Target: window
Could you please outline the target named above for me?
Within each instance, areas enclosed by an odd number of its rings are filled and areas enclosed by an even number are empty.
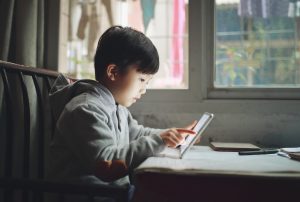
[[[216,0],[215,13],[215,70],[214,87],[221,87],[232,88],[243,87],[266,88],[296,88],[300,87],[300,63],[299,59],[300,55],[299,45],[300,27],[300,1],[268,0],[263,1],[249,0]]]
[[[207,56],[201,60],[202,68],[201,72],[207,76],[206,83],[202,87],[202,91],[206,91],[204,98],[213,99],[300,99],[299,70],[299,39],[298,34],[299,24],[299,9],[300,3],[294,3],[289,1],[271,0],[260,1],[250,0],[226,0],[204,1],[200,1],[198,6],[202,8],[202,14],[198,14],[202,21],[198,33],[201,33],[201,53]]]
[[[175,1],[167,0],[156,0],[154,17],[149,22],[146,32],[142,21],[136,28],[145,32],[152,40],[158,48],[161,60],[160,71],[153,82],[150,90],[142,101],[150,102],[157,101],[167,102],[196,101],[208,99],[300,99],[299,79],[299,66],[299,21],[297,4],[292,4],[286,0],[276,0],[254,1],[252,2],[273,2],[271,8],[284,8],[285,12],[273,13],[268,11],[266,16],[254,15],[259,11],[252,12],[252,16],[249,16],[249,7],[245,7],[243,2],[247,2],[251,5],[252,0],[193,0],[185,1],[185,30],[183,35],[177,35],[172,32],[173,21],[171,17],[174,10]],[[92,61],[88,57],[87,40],[79,40],[76,34],[81,14],[81,1],[69,0],[69,4],[63,3],[61,14],[60,45],[60,71],[68,73],[77,77],[93,77],[93,68]],[[115,14],[114,24],[130,25],[133,3],[141,3],[142,0],[128,1],[112,0]],[[171,73],[174,69],[176,61],[172,59],[172,40],[178,37],[183,40],[183,57],[177,57],[178,61],[183,69],[180,79],[176,79]],[[102,6],[101,18],[101,30],[99,35],[110,26],[106,8],[99,1],[97,6]],[[278,6],[278,2],[285,2],[285,7]],[[260,10],[266,6],[270,4],[261,4]],[[85,35],[89,34],[86,27]],[[244,10],[239,11],[241,5]],[[162,16],[161,20],[157,16]],[[70,21],[74,24],[72,27]]]
[[[84,0],[70,0],[68,1],[61,1],[60,38],[60,57],[59,61],[60,71],[77,78],[94,78],[94,72],[93,59],[98,39],[105,30],[113,25],[130,26],[146,34],[153,42],[158,50],[160,58],[160,69],[150,84],[150,88],[157,89],[186,89],[189,87],[188,62],[188,0]]]

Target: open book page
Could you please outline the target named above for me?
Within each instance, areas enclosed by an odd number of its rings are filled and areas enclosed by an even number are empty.
[[[180,158],[180,155],[181,153],[179,148],[175,148],[165,147],[165,149],[156,156],[161,157],[177,158]]]

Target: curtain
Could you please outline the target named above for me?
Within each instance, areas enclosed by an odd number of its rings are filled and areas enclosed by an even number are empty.
[[[141,5],[143,12],[143,19],[145,34],[146,32],[150,22],[150,20],[154,18],[155,10],[156,0],[141,0]]]
[[[46,23],[45,14],[45,0],[0,0],[0,60],[2,60],[35,67],[44,67],[45,65],[44,53],[45,45],[45,21]]]
[[[185,33],[185,21],[186,23],[185,14],[185,0],[175,0],[173,3],[173,25],[172,29],[173,33],[172,42],[172,48],[171,59],[174,63],[173,64],[172,75],[175,80],[174,81],[178,84],[182,82],[183,78],[184,70],[183,71],[184,66],[183,62],[184,58],[183,59],[184,53],[184,43],[183,37]]]

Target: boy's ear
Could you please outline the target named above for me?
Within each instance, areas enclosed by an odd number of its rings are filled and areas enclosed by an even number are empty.
[[[114,64],[109,64],[106,71],[108,77],[111,81],[115,81],[118,75],[118,67]]]

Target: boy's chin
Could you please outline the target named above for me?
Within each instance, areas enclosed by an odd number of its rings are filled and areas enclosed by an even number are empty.
[[[132,102],[130,103],[129,103],[124,107],[129,107],[133,105],[135,103]]]
[[[128,102],[124,103],[118,103],[125,107],[129,107],[135,102]]]

